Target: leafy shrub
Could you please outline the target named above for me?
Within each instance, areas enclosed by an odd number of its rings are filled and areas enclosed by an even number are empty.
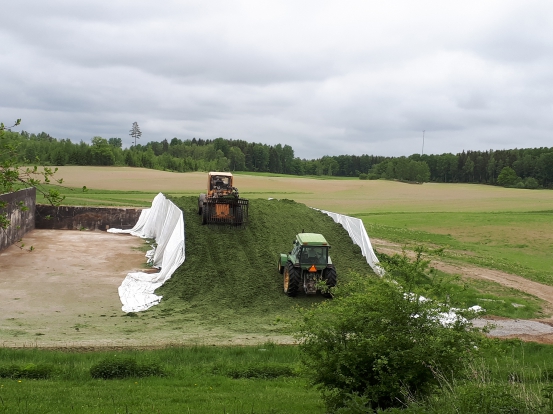
[[[353,395],[364,398],[368,407],[384,409],[395,406],[401,407],[406,394],[420,398],[429,395],[439,383],[435,372],[446,372],[453,377],[463,371],[466,362],[477,352],[475,347],[481,337],[470,330],[467,320],[460,319],[448,326],[443,326],[439,318],[439,312],[448,310],[428,300],[421,300],[398,284],[381,279],[351,274],[349,283],[336,287],[334,300],[319,303],[309,310],[303,310],[303,318],[299,328],[298,338],[307,374],[313,384],[320,387],[327,407],[331,412],[344,407]],[[405,272],[409,272],[409,264],[405,263]]]
[[[364,173],[360,173],[362,174],[359,174],[359,179],[362,180],[367,180],[368,178],[368,174]]]
[[[23,366],[14,364],[6,366],[0,366],[0,378],[23,379],[46,379],[52,377],[55,371],[54,366],[45,364],[40,364],[36,365],[31,363]]]
[[[90,367],[90,374],[93,378],[100,379],[120,379],[130,377],[165,376],[165,373],[161,366],[155,362],[151,362],[142,364],[138,364],[135,359],[122,357],[109,357]]]

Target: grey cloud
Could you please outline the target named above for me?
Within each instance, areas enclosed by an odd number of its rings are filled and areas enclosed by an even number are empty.
[[[175,137],[229,138],[293,146],[299,157],[311,158],[329,154],[352,154],[407,155],[421,151],[422,130],[426,130],[425,152],[456,152],[464,150],[532,146],[550,146],[553,102],[553,34],[546,30],[553,21],[553,6],[543,2],[510,0],[482,2],[467,0],[463,5],[429,0],[414,3],[406,0],[389,3],[354,1],[346,8],[330,1],[283,2],[223,1],[218,2],[144,1],[77,2],[56,0],[45,2],[25,0],[8,4],[5,12],[18,19],[7,19],[0,29],[0,117],[3,122],[22,117],[24,130],[89,142],[94,135],[121,137],[129,145],[128,129],[135,120],[143,130],[142,142]]]

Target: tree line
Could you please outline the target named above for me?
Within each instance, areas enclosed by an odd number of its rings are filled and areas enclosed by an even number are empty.
[[[5,136],[17,144],[19,161],[59,166],[66,165],[117,165],[183,172],[211,170],[265,172],[301,175],[358,177],[362,179],[391,179],[415,182],[476,183],[533,188],[553,188],[553,147],[502,150],[470,151],[454,154],[416,154],[406,157],[389,157],[370,155],[350,155],[328,156],[310,160],[296,157],[291,145],[274,145],[221,138],[211,139],[165,139],[160,142],[152,141],[144,145],[139,144],[122,149],[122,138],[93,137],[89,143],[82,141],[76,144],[69,139],[57,139],[44,132],[39,134],[5,131]]]

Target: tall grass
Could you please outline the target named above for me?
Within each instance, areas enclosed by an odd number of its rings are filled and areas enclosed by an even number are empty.
[[[441,386],[432,397],[422,401],[410,400],[405,413],[460,414],[494,414],[511,413],[516,414],[553,413],[553,377],[549,375],[553,367],[553,346],[525,343],[518,340],[503,341],[495,340],[489,342],[489,347],[485,352],[484,358],[467,366],[465,378],[451,380],[446,373],[437,373],[440,379]]]

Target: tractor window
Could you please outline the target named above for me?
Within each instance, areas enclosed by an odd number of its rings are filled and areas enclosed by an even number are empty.
[[[229,184],[229,177],[227,176],[212,176],[211,181],[211,187],[212,191],[215,187],[221,188],[219,189],[228,188]]]
[[[328,263],[328,247],[324,246],[303,246],[301,253],[300,259],[300,263],[304,264],[308,264],[325,265]]]

